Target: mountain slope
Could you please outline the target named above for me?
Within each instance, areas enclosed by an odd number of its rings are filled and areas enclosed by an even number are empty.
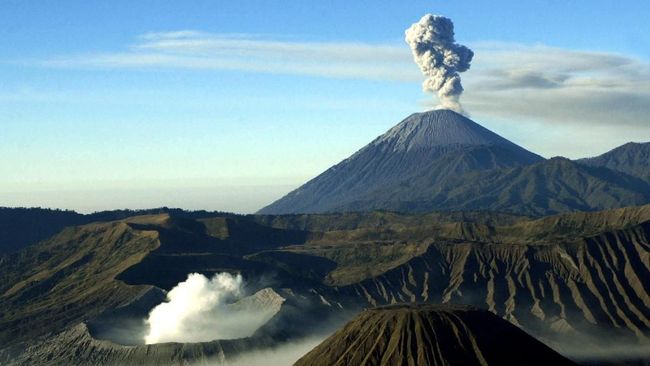
[[[579,163],[591,166],[604,167],[638,177],[650,183],[650,143],[627,143],[606,153],[596,157],[582,159],[578,160]]]
[[[641,339],[647,340],[650,335],[650,269],[648,253],[650,246],[650,223],[647,222],[627,229],[609,231],[592,237],[546,238],[527,244],[525,238],[510,237],[500,241],[497,236],[488,236],[487,240],[477,242],[465,239],[438,239],[423,252],[381,274],[366,278],[359,272],[354,278],[349,274],[344,278],[350,285],[340,287],[340,292],[361,294],[370,305],[376,305],[403,302],[463,303],[482,306],[537,335],[552,338],[558,337],[555,333],[587,336],[596,339],[604,334],[612,338],[631,332]],[[333,253],[332,258],[343,257],[342,253]]]
[[[7,310],[0,313],[0,343],[5,345],[51,330],[63,328],[106,310],[124,303],[148,290],[151,286],[128,286],[113,279],[121,272],[138,262],[159,245],[157,232],[134,230],[125,222],[114,222],[67,228],[50,239],[9,256],[0,257],[0,308]]]
[[[296,366],[308,365],[313,366],[325,365],[330,366],[356,365],[377,366],[403,365],[407,366],[482,365],[576,365],[513,325],[489,312],[478,310],[467,306],[398,304],[366,310],[295,363]]]
[[[188,274],[198,272],[208,276],[225,271],[257,274],[274,272],[276,279],[290,281],[284,271],[274,269],[263,263],[245,260],[244,255],[285,245],[304,243],[306,233],[294,230],[281,230],[259,225],[249,220],[215,217],[207,223],[186,218],[160,214],[134,217],[117,221],[96,223],[66,228],[56,235],[36,245],[31,246],[20,252],[0,257],[0,309],[7,310],[0,312],[0,344],[6,345],[69,326],[96,316],[110,309],[124,304],[154,287],[168,290],[187,278]]]
[[[426,185],[432,178],[427,174],[380,190],[372,191],[359,197],[358,201],[340,205],[337,209],[343,211],[351,211],[371,209],[386,209],[407,212],[421,212],[435,210],[487,210],[508,212],[536,216],[541,216],[571,211],[590,211],[645,204],[650,201],[650,185],[637,178],[605,168],[587,167],[564,158],[555,158],[530,165],[504,169],[496,169],[449,176],[431,186]]]
[[[280,337],[320,329],[329,322],[322,314],[350,315],[361,307],[403,302],[464,303],[484,308],[558,347],[573,339],[583,349],[585,344],[616,345],[615,340],[647,347],[650,332],[650,205],[599,212],[580,212],[536,219],[484,212],[444,213],[409,215],[386,212],[315,215],[202,217],[196,220],[172,215],[153,215],[69,228],[50,239],[0,260],[0,360],[41,359],[55,353],[62,364],[95,364],[95,357],[136,363],[149,352],[156,353],[153,363],[178,356],[189,363],[209,353],[218,355],[221,342],[196,345],[140,346],[135,343],[106,344],[100,333],[109,334],[117,322],[111,321],[124,304],[148,303],[137,311],[143,315],[161,299],[160,295],[194,272],[210,276],[217,272],[242,273],[251,293],[269,286],[288,301],[284,321],[273,322],[273,334]],[[84,346],[102,348],[96,355],[83,353]]]
[[[179,216],[195,218],[221,216],[233,216],[233,214],[218,212],[194,211],[185,211],[180,209],[164,207],[160,208],[139,210],[117,210],[96,212],[89,214],[81,214],[74,211],[18,207],[14,208],[6,207],[0,207],[0,255],[16,252],[28,246],[49,238],[66,227],[83,225],[95,222],[101,222],[114,221],[140,215],[173,214]]]
[[[457,113],[445,110],[437,110],[412,115],[345,160],[260,211],[266,214],[346,212],[382,210],[408,212],[480,210],[500,211],[516,214],[539,216],[575,211],[592,211],[650,203],[650,144],[627,144],[599,157],[575,162],[562,158],[546,160],[510,142]]]
[[[544,159],[499,136],[461,115],[448,110],[437,110],[412,115],[345,160],[331,168],[281,199],[262,209],[259,213],[272,214],[335,211],[340,207],[355,201],[369,192],[382,190],[405,181],[411,181],[426,175],[429,180],[423,187],[413,187],[412,191],[428,187],[447,176],[460,174],[466,172],[527,165]]]
[[[394,151],[403,150],[425,149],[434,146],[478,146],[482,145],[495,146],[506,146],[516,150],[521,148],[509,141],[465,117],[455,112],[448,110],[434,110],[426,112],[413,114],[373,141],[370,145],[391,147]],[[530,157],[534,159],[534,154],[529,153]]]

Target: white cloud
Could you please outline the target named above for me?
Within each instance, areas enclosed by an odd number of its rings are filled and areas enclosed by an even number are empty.
[[[181,31],[144,34],[137,38],[139,42],[133,45],[125,52],[94,54],[56,57],[39,63],[51,67],[126,68],[161,67],[195,69],[231,70],[281,74],[291,74],[343,78],[401,81],[412,81],[421,79],[416,68],[409,69],[412,62],[407,48],[390,45],[336,42],[299,42],[287,40],[273,40],[253,35],[238,34],[232,35],[210,34],[197,31]]]
[[[145,339],[146,344],[151,344],[169,342],[202,342],[214,340],[231,339],[247,337],[270,319],[279,309],[268,308],[264,309],[243,305],[229,305],[228,301],[241,296],[243,291],[243,281],[241,275],[234,276],[228,273],[216,273],[211,280],[198,273],[188,274],[187,280],[180,283],[168,292],[167,301],[158,305],[151,310],[146,321],[149,329]]]
[[[293,342],[286,343],[276,348],[249,352],[240,355],[232,360],[228,360],[228,366],[265,366],[269,365],[286,366],[292,365],[324,340],[323,337],[315,337]],[[222,365],[223,363],[217,362],[213,365]]]
[[[522,122],[529,121],[579,126],[592,125],[608,126],[614,124],[649,129],[650,101],[650,64],[646,61],[614,53],[580,51],[546,46],[489,42],[470,44],[476,54],[472,68],[463,77],[466,91],[461,100],[471,115]],[[421,77],[409,54],[408,46],[400,44],[378,44],[343,42],[307,42],[288,39],[271,39],[258,35],[236,34],[214,34],[190,30],[173,31],[139,35],[135,43],[122,52],[59,57],[39,62],[42,66],[76,68],[174,68],[241,71],[248,72],[304,75],[332,78],[341,78],[420,83]],[[432,98],[431,105],[437,104]]]
[[[647,117],[650,113],[650,64],[633,58],[614,54],[568,50],[539,45],[535,46],[496,44],[480,45],[477,49],[476,70],[467,78],[464,102],[469,110],[482,115],[488,115],[496,118],[533,120],[558,124],[593,125],[624,125],[650,128],[650,122]]]

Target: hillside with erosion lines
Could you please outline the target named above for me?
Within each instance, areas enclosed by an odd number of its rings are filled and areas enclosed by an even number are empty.
[[[439,366],[448,365],[575,365],[574,363],[554,351],[513,325],[489,312],[465,306],[453,305],[399,304],[368,309],[362,312],[342,328],[300,359],[295,366],[315,366],[374,365],[381,366],[404,365],[412,366],[421,365]]]
[[[605,211],[573,213],[534,219],[522,216],[485,212],[406,214],[383,212],[279,216],[218,214],[196,218],[180,213],[142,216],[67,228],[58,234],[19,253],[1,257],[0,306],[5,310],[0,317],[0,338],[5,346],[0,352],[3,359],[27,359],[48,354],[53,348],[83,340],[82,344],[111,345],[106,359],[126,360],[137,355],[143,340],[131,337],[127,343],[111,336],[128,316],[143,316],[164,298],[162,294],[195,272],[209,277],[218,272],[242,273],[250,294],[268,288],[283,299],[276,315],[256,335],[267,346],[309,334],[309,329],[320,329],[334,317],[348,320],[359,308],[403,302],[456,303],[473,305],[496,314],[560,350],[572,341],[606,348],[607,342],[646,345],[650,336],[650,205]],[[92,363],[91,357],[72,348],[61,356],[61,362]],[[179,357],[184,363],[204,356],[198,349]],[[169,351],[160,347],[161,356]],[[143,331],[141,324],[134,334]]]

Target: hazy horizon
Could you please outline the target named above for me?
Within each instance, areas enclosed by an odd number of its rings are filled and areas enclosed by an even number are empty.
[[[633,1],[624,7],[615,2],[602,0],[583,4],[541,1],[527,2],[506,1],[495,4],[457,4],[420,1],[367,6],[335,0],[327,5],[254,1],[247,4],[197,1],[194,7],[175,4],[117,1],[103,7],[94,2],[47,2],[34,6],[22,1],[4,2],[0,14],[0,37],[5,43],[0,58],[0,157],[0,206],[38,206],[90,212],[107,209],[158,207],[162,206],[252,213],[344,159],[412,113],[429,109],[438,103],[433,95],[421,91],[422,77],[404,40],[404,30],[428,12],[452,17],[456,27],[456,40],[475,51],[472,67],[462,75],[465,90],[460,101],[474,121],[529,150],[548,158],[559,155],[574,159],[598,155],[627,142],[650,142],[650,45],[644,16],[650,8],[645,2]]]

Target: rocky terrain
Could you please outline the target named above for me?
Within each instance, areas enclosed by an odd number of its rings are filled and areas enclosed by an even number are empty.
[[[0,257],[0,345],[0,360],[13,360],[17,364],[30,364],[61,348],[58,363],[122,363],[145,352],[155,352],[174,365],[209,357],[225,360],[250,339],[170,346],[142,345],[142,320],[152,307],[164,300],[164,293],[195,272],[210,276],[218,272],[242,273],[250,295],[266,288],[284,299],[276,315],[253,336],[262,348],[302,337],[347,319],[361,308],[406,302],[470,304],[500,316],[570,357],[575,345],[590,345],[604,349],[613,344],[648,346],[650,324],[650,205],[605,211],[573,213],[540,218],[485,212],[406,214],[384,212],[270,216],[266,215],[239,216],[229,214],[199,215],[182,213],[149,215],[66,228],[54,236],[20,252]],[[80,344],[105,351],[89,353],[70,345]],[[103,353],[102,361],[91,357]],[[125,326],[134,321],[140,326]]]
[[[296,366],[341,366],[350,365],[369,366],[468,365],[576,365],[570,361],[513,325],[489,312],[465,306],[437,305],[398,304],[365,310],[343,327],[295,363]]]
[[[142,344],[142,339],[133,338],[129,344],[125,344],[125,336],[134,336],[128,333],[144,334],[136,332],[138,327],[144,327],[142,322],[128,329],[122,328],[123,333],[115,333],[116,329],[126,324],[134,325],[126,322],[142,307],[150,309],[145,303],[151,301],[152,294],[147,294],[132,302],[100,316],[88,322],[80,323],[52,336],[37,337],[22,344],[3,350],[0,354],[0,362],[4,365],[30,365],[37,364],[60,365],[123,365],[127,364],[150,365],[196,363],[222,363],[244,353],[276,344],[269,324],[265,329],[261,329],[249,337],[231,340],[217,340],[208,342],[186,343],[173,342],[148,345]],[[263,289],[230,305],[235,308],[254,308],[277,315],[286,299],[271,289]],[[155,304],[164,300],[159,297]]]

